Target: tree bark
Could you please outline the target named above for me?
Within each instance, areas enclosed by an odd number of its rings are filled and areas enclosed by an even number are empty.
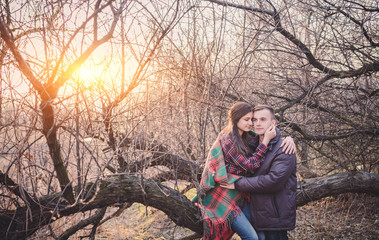
[[[54,168],[57,174],[57,176],[63,195],[69,203],[74,203],[75,199],[74,198],[73,189],[70,180],[68,176],[67,170],[63,162],[60,144],[57,138],[57,128],[55,122],[54,110],[51,101],[42,100],[41,105],[41,110],[43,115],[42,119],[43,123],[43,133],[46,138],[49,149],[50,154],[54,164]]]
[[[325,177],[320,177],[308,179],[298,182],[297,193],[297,206],[302,206],[312,201],[318,200],[328,196],[332,196],[344,193],[350,192],[363,193],[368,193],[376,195],[374,196],[379,196],[379,174],[373,174],[365,172],[360,171],[353,173],[342,173],[329,176]]]
[[[66,216],[85,211],[111,206],[118,203],[132,202],[136,202],[156,208],[166,213],[168,217],[178,225],[188,228],[197,233],[202,235],[202,226],[200,213],[198,209],[192,202],[179,192],[154,181],[150,179],[144,179],[139,176],[134,176],[123,174],[109,176],[99,181],[96,187],[88,186],[87,189],[92,189],[88,194],[86,202],[71,206],[66,203],[59,202],[59,198],[52,196],[40,200],[39,208],[33,207],[29,213],[27,207],[23,207],[13,211],[0,211],[0,236],[5,236],[5,239],[21,239],[31,235],[37,230],[48,223],[53,221],[57,218]],[[297,205],[301,206],[309,202],[317,200],[327,196],[331,196],[348,192],[368,193],[379,196],[379,174],[373,174],[365,172],[358,172],[354,173],[342,173],[329,176],[305,180],[298,183],[297,198]],[[54,209],[62,209],[58,211],[54,211]]]

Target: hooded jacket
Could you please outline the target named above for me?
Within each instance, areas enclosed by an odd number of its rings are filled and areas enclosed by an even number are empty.
[[[261,166],[252,177],[243,177],[235,183],[235,188],[240,191],[245,192],[250,192],[251,197],[250,206],[252,224],[257,231],[264,231],[291,230],[295,228],[296,216],[296,192],[297,188],[296,169],[296,154],[285,154],[280,146],[282,142],[278,128],[277,131],[277,136],[270,141],[264,161]],[[259,136],[256,136],[256,141],[259,142]]]

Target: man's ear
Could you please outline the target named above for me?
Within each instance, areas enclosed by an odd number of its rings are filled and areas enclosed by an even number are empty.
[[[277,122],[275,119],[274,120],[273,118],[272,123],[275,127]]]

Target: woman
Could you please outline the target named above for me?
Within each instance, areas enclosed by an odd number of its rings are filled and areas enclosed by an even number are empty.
[[[228,116],[229,120],[229,124],[219,135],[216,141],[212,147],[208,156],[200,184],[199,192],[198,196],[200,200],[196,199],[201,210],[204,224],[204,239],[228,239],[232,236],[234,230],[243,240],[250,239],[259,239],[249,220],[249,210],[247,202],[247,195],[239,192],[233,189],[227,189],[220,186],[230,184],[234,182],[241,176],[251,176],[264,160],[264,155],[267,151],[267,146],[270,140],[276,136],[275,127],[273,126],[265,132],[264,140],[258,146],[254,146],[252,141],[255,134],[251,130],[252,126],[253,110],[249,104],[242,102],[237,102],[230,108]],[[284,149],[295,147],[291,138],[286,140]]]

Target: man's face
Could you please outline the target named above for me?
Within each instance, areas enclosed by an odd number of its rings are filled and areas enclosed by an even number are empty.
[[[272,117],[269,110],[267,109],[262,109],[264,110],[255,111],[254,113],[253,120],[254,130],[256,134],[260,135],[264,135],[264,134],[269,127],[273,124],[275,124],[275,121]]]

